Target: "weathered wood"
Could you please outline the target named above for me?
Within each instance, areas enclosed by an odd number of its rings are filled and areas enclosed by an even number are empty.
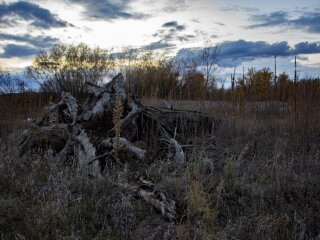
[[[91,82],[87,82],[85,83],[86,85],[86,91],[88,95],[93,95],[93,96],[98,98],[102,96],[101,95],[106,91],[106,89],[98,85]]]
[[[92,83],[86,82],[89,96],[86,102],[86,104],[90,105],[88,110],[82,114],[83,120],[87,122],[92,121],[94,122],[102,119],[105,114],[112,114],[113,109],[115,104],[116,96],[120,96],[124,103],[126,96],[124,85],[124,79],[121,73],[116,76],[107,84],[103,87],[100,87]]]
[[[146,152],[146,151],[139,148],[135,146],[125,138],[120,138],[119,141],[119,150],[123,150],[128,152],[140,160],[144,160]],[[115,138],[110,138],[103,141],[102,140],[102,145],[108,148],[113,148],[115,141],[117,141],[117,139]]]
[[[146,180],[142,177],[141,176],[138,180],[138,184],[136,185],[122,184],[121,183],[116,185],[126,189],[131,192],[137,197],[141,199],[151,205],[157,210],[158,210],[165,219],[171,222],[175,221],[176,212],[175,201],[172,200],[166,197],[164,193],[151,182]]]
[[[81,128],[81,126],[76,126],[76,128],[72,130],[77,133],[73,134],[73,137],[79,144],[77,156],[78,154],[78,161],[80,168],[85,169],[86,169],[89,175],[95,176],[99,176],[100,174],[100,169],[99,162],[97,161],[90,162],[92,161],[90,160],[96,157],[96,152],[97,152],[96,148],[91,141],[84,129]]]
[[[115,96],[119,96],[123,99],[126,99],[125,87],[125,83],[124,78],[122,74],[123,73],[120,73],[114,77],[111,81],[104,86],[108,92],[114,94]]]
[[[111,95],[110,93],[106,92],[104,92],[99,100],[96,101],[94,106],[87,111],[83,113],[82,117],[84,121],[97,121],[101,119],[104,115],[105,112],[112,112]]]
[[[68,92],[62,92],[61,96],[61,100],[56,104],[55,104],[51,102],[50,101],[49,106],[45,107],[45,114],[43,118],[37,123],[38,126],[42,126],[47,124],[52,125],[62,123],[66,123],[75,124],[82,109],[78,102],[76,98],[75,98]]]
[[[174,109],[167,104],[166,108],[145,107],[136,96],[126,95],[123,74],[119,74],[102,87],[87,81],[86,86],[87,97],[84,104],[80,105],[76,98],[66,91],[61,94],[61,99],[57,104],[51,103],[46,109],[46,113],[42,120],[34,127],[24,132],[20,145],[20,156],[29,152],[34,149],[44,151],[51,149],[56,153],[63,162],[73,166],[77,166],[91,176],[102,176],[103,170],[107,167],[106,160],[110,157],[116,159],[121,168],[128,159],[119,159],[117,154],[115,158],[114,149],[115,142],[119,141],[118,150],[126,152],[139,161],[132,161],[136,166],[143,168],[157,159],[166,158],[172,160],[179,168],[185,166],[186,156],[182,146],[186,147],[189,145],[181,145],[187,136],[206,132],[211,133],[219,125],[219,121],[209,115],[193,111],[185,111]],[[152,183],[141,178],[137,182],[132,180],[127,184],[115,183],[119,186],[125,187],[137,197],[152,205],[169,221],[175,221],[175,202],[167,198],[163,192]],[[123,110],[123,114],[120,120],[120,138],[116,139],[113,117],[117,97],[120,97]],[[132,143],[144,143],[144,148]],[[120,157],[127,156],[123,153]]]
[[[185,154],[181,146],[180,145],[175,139],[171,138],[170,137],[169,143],[174,149],[175,162],[179,164],[181,164],[185,163]]]
[[[163,216],[170,221],[174,221],[175,219],[176,212],[175,211],[175,201],[172,200],[167,198],[166,197],[161,190],[156,187],[152,182],[144,180],[141,176],[139,179],[141,186],[140,186],[138,191],[137,192],[137,196],[145,201],[149,203],[161,212],[162,216]]]
[[[70,118],[72,119],[72,124],[75,124],[81,111],[81,107],[78,102],[77,99],[72,96],[71,93],[67,92],[62,92],[60,104],[63,105],[65,104],[67,108],[63,110],[65,110],[64,115],[66,115]]]

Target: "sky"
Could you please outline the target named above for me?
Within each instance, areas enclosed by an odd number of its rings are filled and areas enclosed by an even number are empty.
[[[188,54],[199,53],[207,40],[219,47],[218,53],[219,63],[219,74],[226,77],[236,67],[238,74],[242,74],[243,69],[254,67],[258,68],[269,67],[273,70],[274,62],[274,55],[278,56],[278,72],[287,71],[292,77],[294,56],[298,56],[298,73],[301,78],[307,76],[316,77],[320,76],[320,4],[319,0],[209,0],[57,0],[53,1],[43,0],[27,0],[23,1],[9,0],[0,0],[0,64],[9,70],[18,72],[29,66],[37,53],[41,50],[45,50],[60,42],[76,44],[83,42],[93,47],[97,46],[103,48],[119,51],[125,47],[130,47],[163,51],[172,56],[182,57]]]

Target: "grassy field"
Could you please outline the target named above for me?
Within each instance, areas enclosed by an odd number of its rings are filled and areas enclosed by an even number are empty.
[[[235,105],[230,102],[173,101],[174,107],[205,111],[222,120],[218,129],[212,135],[202,134],[189,140],[191,146],[186,148],[188,156],[187,166],[179,170],[173,170],[171,161],[161,159],[146,167],[138,163],[131,163],[122,169],[112,166],[106,170],[102,179],[89,178],[74,168],[64,166],[52,152],[34,153],[19,159],[16,148],[20,134],[41,111],[44,104],[20,103],[26,107],[7,109],[1,120],[1,127],[6,126],[6,131],[1,130],[0,155],[0,239],[243,239],[320,239],[320,142],[319,107],[313,106],[306,116],[305,107],[300,106],[300,112],[294,112],[291,103],[249,102],[242,106]],[[177,217],[175,225],[164,221],[154,209],[146,206],[139,200],[134,199],[123,189],[114,186],[113,181],[126,182],[128,178],[132,178],[131,169],[138,170],[155,183],[169,196],[176,201]],[[160,106],[163,100],[145,98],[144,102],[149,105]]]

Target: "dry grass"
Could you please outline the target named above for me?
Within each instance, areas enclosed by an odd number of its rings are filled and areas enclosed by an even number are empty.
[[[27,127],[23,120],[40,110],[44,104],[23,105],[1,119],[7,128],[2,134],[0,146],[0,239],[161,239],[171,227],[161,219],[154,210],[113,184],[120,181],[125,182],[139,172],[154,182],[176,202],[178,215],[174,230],[177,239],[318,239],[320,235],[320,145],[319,110],[316,105],[308,108],[308,116],[306,112],[306,103],[302,101],[298,102],[298,113],[293,112],[291,103],[279,104],[268,102],[246,102],[243,108],[233,106],[231,102],[173,101],[174,107],[194,109],[198,106],[203,110],[221,118],[224,124],[212,135],[203,135],[190,140],[192,145],[200,147],[187,148],[188,160],[186,167],[176,171],[170,161],[162,158],[147,166],[131,162],[123,169],[109,164],[103,179],[91,179],[81,173],[76,166],[67,167],[55,156],[50,153],[34,154],[18,159],[16,151],[16,141],[19,136],[19,130]],[[161,105],[161,101],[154,99],[145,101],[151,105]],[[21,114],[20,109],[29,110],[28,114]]]

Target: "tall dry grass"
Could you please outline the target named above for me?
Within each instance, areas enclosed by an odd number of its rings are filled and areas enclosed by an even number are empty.
[[[143,173],[171,198],[175,199],[177,208],[177,220],[174,226],[175,238],[180,239],[318,239],[320,235],[320,187],[320,107],[319,100],[320,93],[319,82],[301,82],[295,86],[291,82],[284,88],[268,88],[266,92],[254,94],[247,89],[221,90],[215,92],[210,96],[203,95],[195,100],[186,100],[178,94],[171,95],[170,100],[174,107],[205,112],[222,119],[222,124],[218,130],[211,135],[202,134],[189,140],[185,149],[188,156],[186,167],[175,170],[172,162],[165,159],[158,159],[152,164],[131,163],[123,169],[116,168],[110,165],[102,179],[90,179],[72,167],[63,165],[56,156],[51,153],[32,154],[22,158],[17,158],[16,145],[20,130],[26,128],[30,123],[27,118],[36,119],[49,101],[58,101],[58,96],[31,93],[0,96],[1,115],[0,174],[0,235],[2,239],[142,239],[159,235],[166,225],[152,208],[147,207],[144,203],[135,199],[124,190],[116,187],[113,183],[134,178],[136,173]],[[148,105],[161,106],[162,100],[149,97],[143,101]],[[114,121],[119,122],[121,115],[118,106],[119,118]]]

